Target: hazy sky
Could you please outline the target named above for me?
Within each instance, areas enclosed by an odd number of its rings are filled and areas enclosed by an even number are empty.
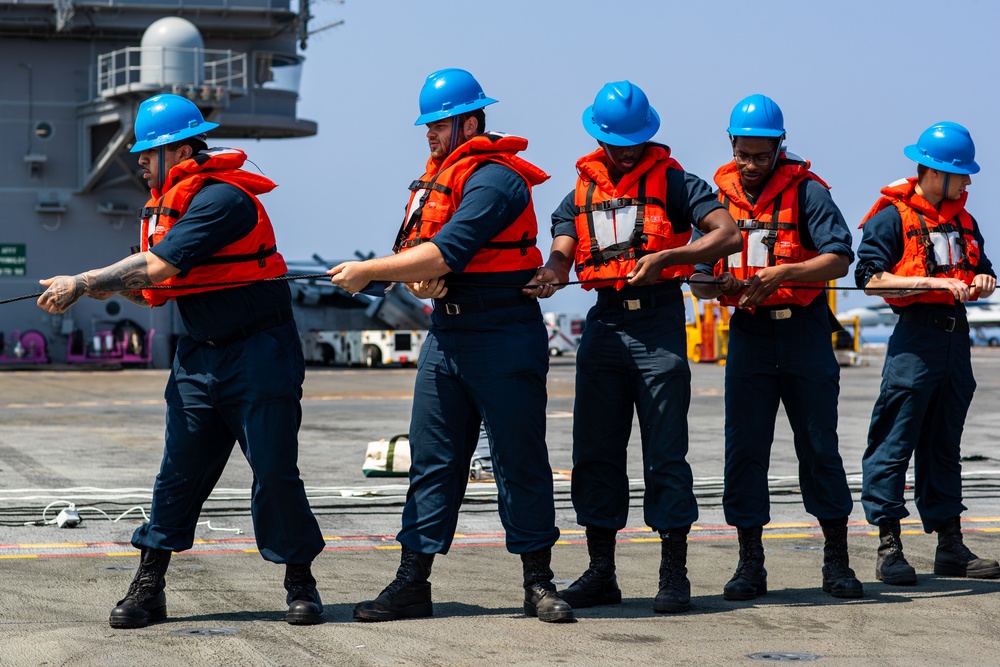
[[[732,158],[725,130],[734,104],[748,94],[763,93],[775,99],[784,111],[788,150],[812,161],[813,170],[832,186],[832,194],[853,229],[887,183],[915,173],[915,165],[901,153],[929,124],[946,119],[967,125],[976,144],[981,173],[972,179],[969,208],[983,226],[987,253],[1000,262],[1000,237],[988,211],[988,192],[1000,192],[1000,94],[997,87],[999,3],[991,0],[828,1],[514,0],[347,0],[344,4],[328,1],[315,3],[313,28],[344,19],[344,25],[309,38],[298,115],[319,123],[319,134],[313,138],[239,144],[280,187],[263,199],[276,225],[280,248],[288,259],[348,258],[357,250],[388,254],[402,217],[409,183],[421,174],[428,153],[423,127],[414,126],[419,90],[428,73],[447,66],[468,69],[498,103],[487,108],[487,128],[528,137],[530,145],[524,156],[552,175],[534,194],[542,252],[547,257],[550,214],[574,184],[576,159],[596,147],[581,125],[581,115],[605,82],[628,79],[642,87],[663,121],[655,140],[669,145],[684,168],[710,181],[717,167]],[[544,304],[545,310],[586,311],[594,297],[570,286]],[[855,293],[841,307],[869,303]],[[853,286],[853,273],[841,283]]]

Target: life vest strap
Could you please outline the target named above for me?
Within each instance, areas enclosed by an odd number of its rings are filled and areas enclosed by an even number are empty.
[[[141,211],[141,218],[149,218],[155,215],[163,215],[174,218],[179,218],[181,215],[180,211],[168,207],[160,206],[153,207],[143,207]]]
[[[590,258],[576,265],[577,272],[584,268],[608,264],[613,259],[624,261],[640,258],[653,253],[649,251],[638,248],[631,248],[623,249],[621,245],[610,247],[599,253],[599,256]]]
[[[425,181],[419,179],[412,181],[408,188],[411,191],[416,191],[424,189],[437,191],[442,193],[447,196],[451,196],[452,190],[450,187],[436,183],[435,180]]]
[[[753,218],[736,220],[737,226],[742,230],[748,230],[761,229],[771,231],[791,231],[797,229],[797,224],[792,222],[785,222],[763,221]]]
[[[537,237],[533,237],[529,238],[526,231],[519,240],[511,241],[490,241],[485,243],[483,247],[485,248],[503,250],[520,250],[521,255],[527,255],[528,249],[537,246]]]
[[[198,266],[238,263],[253,261],[257,261],[260,268],[264,268],[266,265],[265,259],[277,253],[276,245],[267,248],[262,244],[258,251],[250,254],[230,255],[217,255],[206,259],[199,263]]]
[[[578,213],[583,214],[587,214],[596,211],[603,211],[614,210],[634,206],[654,205],[666,209],[664,201],[654,197],[618,197],[596,203],[578,206]]]
[[[451,195],[451,188],[436,183],[438,177],[445,172],[438,172],[429,182],[418,179],[412,182],[409,187],[410,191],[424,190],[418,205],[408,220],[404,219],[397,234],[396,242],[393,247],[393,252],[397,253],[402,249],[417,244],[403,245],[412,231],[416,228],[416,237],[419,244],[420,225],[422,218],[422,210],[432,190],[436,190],[447,195]]]

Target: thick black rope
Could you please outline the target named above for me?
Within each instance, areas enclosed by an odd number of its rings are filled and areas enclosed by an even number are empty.
[[[308,279],[329,278],[328,274],[323,273],[319,274],[312,274],[289,276],[288,275],[274,278],[258,279],[199,284],[199,285],[180,286],[170,285],[156,285],[140,288],[138,289],[159,289],[163,290],[178,289],[187,289],[191,287],[223,287],[243,285],[247,285],[255,283],[299,280]],[[46,292],[41,292],[0,300],[0,305],[23,300],[39,297]]]
[[[323,279],[329,278],[328,274],[320,273],[260,279],[253,279],[180,286],[170,285],[154,285],[140,289],[188,289],[192,287],[218,287],[241,286],[265,282]],[[840,291],[899,292],[901,288],[865,288],[844,286],[783,284],[780,286],[787,289],[811,289],[825,291]],[[593,283],[607,283],[625,279],[621,278],[613,279],[601,278],[551,283],[546,283],[545,286],[560,287]],[[524,285],[517,285],[494,283],[469,283],[449,281],[456,286],[513,289],[525,289]],[[704,281],[687,278],[675,278],[656,282],[661,283],[675,282],[680,283],[708,285],[720,285],[720,281]],[[39,292],[0,300],[0,305],[40,297],[45,292]],[[948,291],[947,288],[902,288],[906,291]]]

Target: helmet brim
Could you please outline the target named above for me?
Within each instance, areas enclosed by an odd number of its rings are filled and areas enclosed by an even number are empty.
[[[468,103],[456,106],[449,109],[444,109],[422,114],[417,118],[414,124],[416,126],[423,125],[440,120],[476,110],[498,102],[498,100],[486,97],[484,97]]]
[[[734,127],[730,127],[726,130],[731,137],[757,137],[778,138],[785,135],[785,130]]]
[[[165,145],[204,134],[219,127],[219,124],[205,121],[196,126],[187,128],[174,133],[162,135],[154,138],[135,142],[129,153],[135,153]]]
[[[647,122],[646,126],[640,130],[632,133],[615,133],[604,130],[594,119],[593,104],[583,111],[582,121],[585,129],[592,137],[601,142],[616,146],[631,146],[641,144],[652,139],[659,129],[660,125],[660,118],[657,112],[650,106],[649,110],[653,120]]]
[[[937,160],[930,157],[915,144],[906,146],[903,150],[905,156],[911,160],[930,168],[948,173],[967,175],[977,174],[980,170],[980,166],[974,160],[965,165],[958,165]]]

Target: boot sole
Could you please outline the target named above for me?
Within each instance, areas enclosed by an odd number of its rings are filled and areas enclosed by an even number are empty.
[[[139,619],[128,617],[117,617],[113,615],[109,617],[109,624],[112,629],[134,629],[146,627],[151,623],[162,621],[167,618],[166,607],[164,607],[149,611],[147,618]]]
[[[725,600],[732,601],[748,601],[767,594],[767,583],[764,581],[756,587],[752,593],[748,594],[740,594],[728,592],[724,590],[723,596]]]
[[[401,619],[422,618],[433,616],[433,607],[432,603],[422,603],[396,610],[360,610],[356,607],[353,612],[353,616],[354,620],[373,622],[388,621]]]
[[[315,625],[321,623],[322,619],[322,613],[318,614],[286,614],[285,621],[291,625]]]
[[[692,608],[690,602],[684,603],[658,603],[654,602],[653,608],[656,613],[679,613],[688,611]]]
[[[525,615],[531,617],[537,617],[540,621],[553,623],[566,622],[571,622],[575,620],[573,609],[563,611],[545,612],[539,613],[534,605],[525,602],[523,608]]]
[[[855,590],[854,589],[844,590],[834,590],[832,585],[824,583],[822,587],[823,592],[827,593],[836,598],[841,599],[858,599],[863,597],[863,588]]]
[[[620,590],[611,593],[602,594],[601,596],[586,598],[582,597],[578,599],[572,595],[566,596],[564,591],[558,595],[574,609],[586,608],[598,606],[622,604],[622,594]]]
[[[905,575],[894,577],[885,577],[876,569],[876,579],[888,585],[907,586],[912,586],[917,584],[917,578],[916,574],[910,575]]]
[[[940,576],[983,579],[992,579],[1000,577],[1000,567],[988,568],[970,572],[968,569],[960,566],[935,562],[934,567],[934,574]]]

